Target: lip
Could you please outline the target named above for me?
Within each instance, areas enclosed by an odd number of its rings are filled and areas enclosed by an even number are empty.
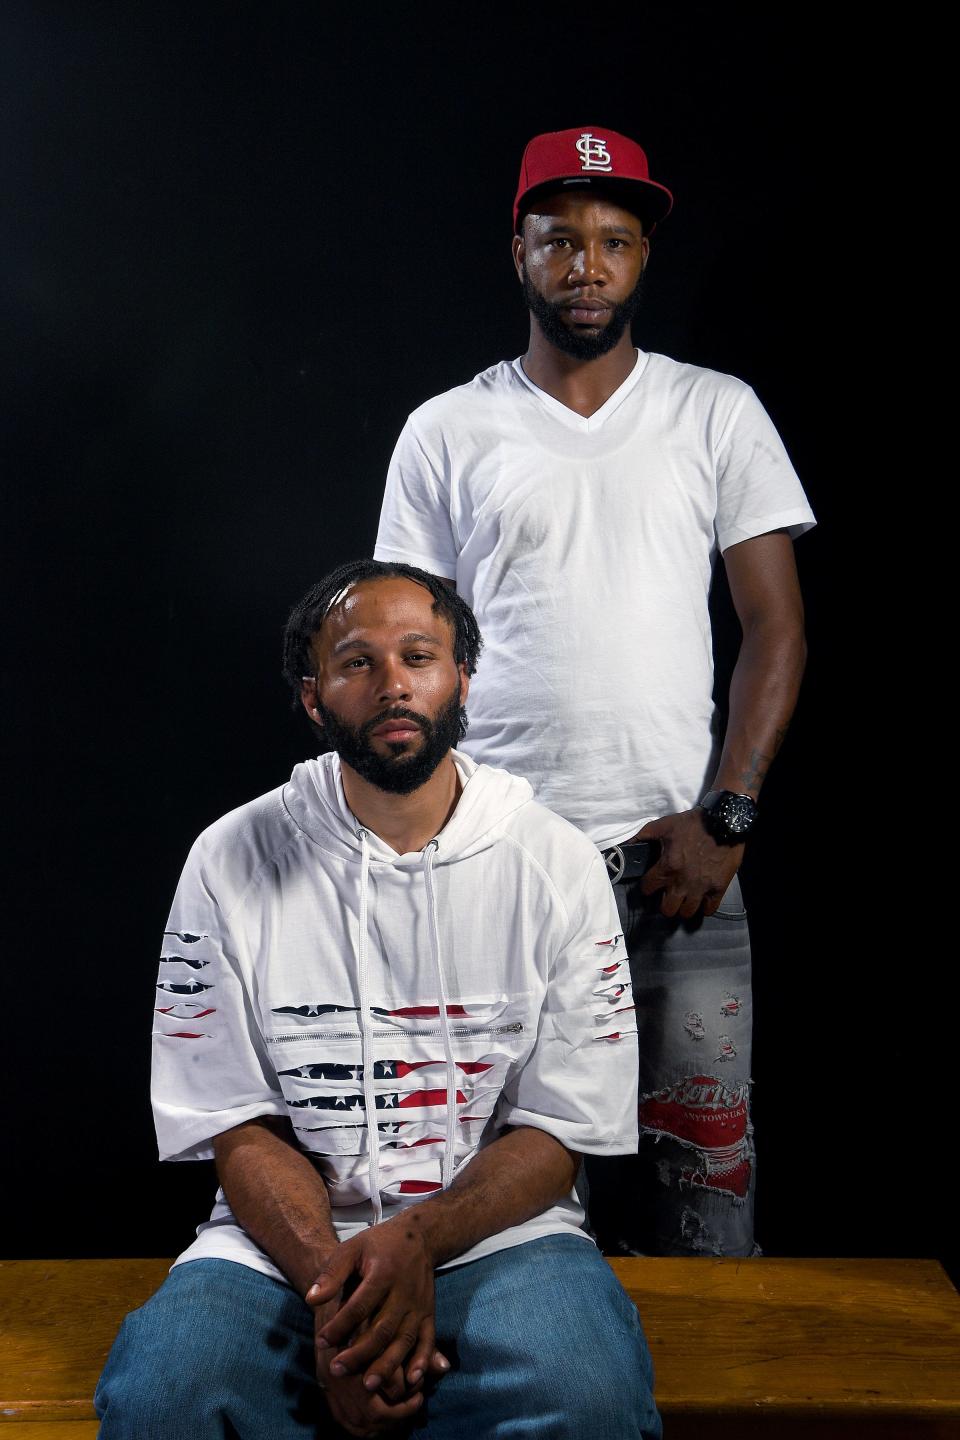
[[[593,300],[575,300],[564,303],[564,310],[574,324],[585,325],[596,325],[600,323],[601,317],[610,311],[611,307],[604,302]]]
[[[389,740],[397,740],[406,739],[411,735],[419,733],[420,727],[414,722],[407,719],[401,718],[385,721],[371,732],[372,736]]]
[[[564,302],[564,308],[597,311],[604,311],[610,308],[609,303],[594,299],[576,299]]]

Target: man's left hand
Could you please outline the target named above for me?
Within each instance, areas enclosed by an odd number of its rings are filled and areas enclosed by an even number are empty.
[[[718,844],[706,829],[702,812],[698,808],[659,818],[646,824],[633,839],[637,841],[658,841],[661,855],[640,882],[644,894],[651,895],[662,889],[660,908],[664,916],[690,919],[700,911],[708,917],[716,911],[743,858],[744,844]]]
[[[434,1265],[419,1225],[402,1215],[367,1230],[338,1246],[306,1296],[308,1304],[321,1306],[335,1297],[353,1274],[360,1277],[355,1289],[317,1333],[318,1345],[344,1346],[329,1363],[332,1377],[365,1371],[363,1383],[372,1392],[389,1382],[406,1360],[405,1375],[408,1385],[417,1385],[429,1370],[440,1375],[450,1366],[435,1348],[434,1307]]]

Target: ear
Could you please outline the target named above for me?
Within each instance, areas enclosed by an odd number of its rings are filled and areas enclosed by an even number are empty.
[[[458,669],[460,677],[460,702],[461,706],[465,705],[469,689],[470,680],[466,665],[463,661],[458,664]]]
[[[649,238],[645,236],[642,239],[642,264],[641,271],[645,270],[649,258],[650,248]]]
[[[313,723],[323,725],[317,706],[317,682],[315,677],[305,676],[301,680],[301,701],[309,718]]]
[[[518,279],[522,280],[522,269],[525,258],[525,243],[521,234],[513,236],[512,247],[513,260]],[[521,227],[524,222],[521,220]]]

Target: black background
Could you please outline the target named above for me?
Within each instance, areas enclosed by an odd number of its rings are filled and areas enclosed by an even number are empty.
[[[385,465],[409,409],[524,347],[527,324],[509,259],[510,209],[523,143],[541,129],[608,125],[639,138],[678,202],[656,237],[637,339],[643,347],[738,374],[755,386],[782,433],[821,522],[798,546],[812,652],[801,709],[771,780],[744,875],[755,940],[759,1239],[769,1253],[944,1255],[952,1207],[941,1181],[947,1151],[931,1063],[953,1028],[934,987],[931,946],[918,929],[926,887],[898,889],[908,848],[886,790],[915,744],[894,703],[910,682],[904,641],[890,642],[903,610],[902,558],[912,541],[882,494],[891,476],[908,477],[912,392],[888,322],[894,214],[902,210],[906,142],[889,104],[912,65],[906,35],[889,47],[806,7],[631,6],[459,7],[231,3],[55,4],[6,3],[0,27],[0,299],[3,333],[6,796],[4,1043],[8,1176],[1,1250],[10,1255],[171,1254],[186,1244],[213,1194],[208,1165],[158,1166],[148,1105],[149,1032],[159,935],[189,842],[218,815],[282,781],[311,744],[278,679],[278,639],[289,604],[327,568],[372,549]],[[723,593],[716,595],[720,672],[728,668],[736,634]]]

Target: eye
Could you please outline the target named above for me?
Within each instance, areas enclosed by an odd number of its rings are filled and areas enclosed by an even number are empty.
[[[355,656],[346,662],[345,669],[354,669],[365,668],[369,663],[368,657],[362,656]]]
[[[428,662],[434,658],[433,655],[427,652],[409,652],[406,657],[407,661],[414,664],[420,664]]]
[[[548,242],[549,247],[554,248],[569,247],[570,243],[569,239],[565,237],[553,237]]]

